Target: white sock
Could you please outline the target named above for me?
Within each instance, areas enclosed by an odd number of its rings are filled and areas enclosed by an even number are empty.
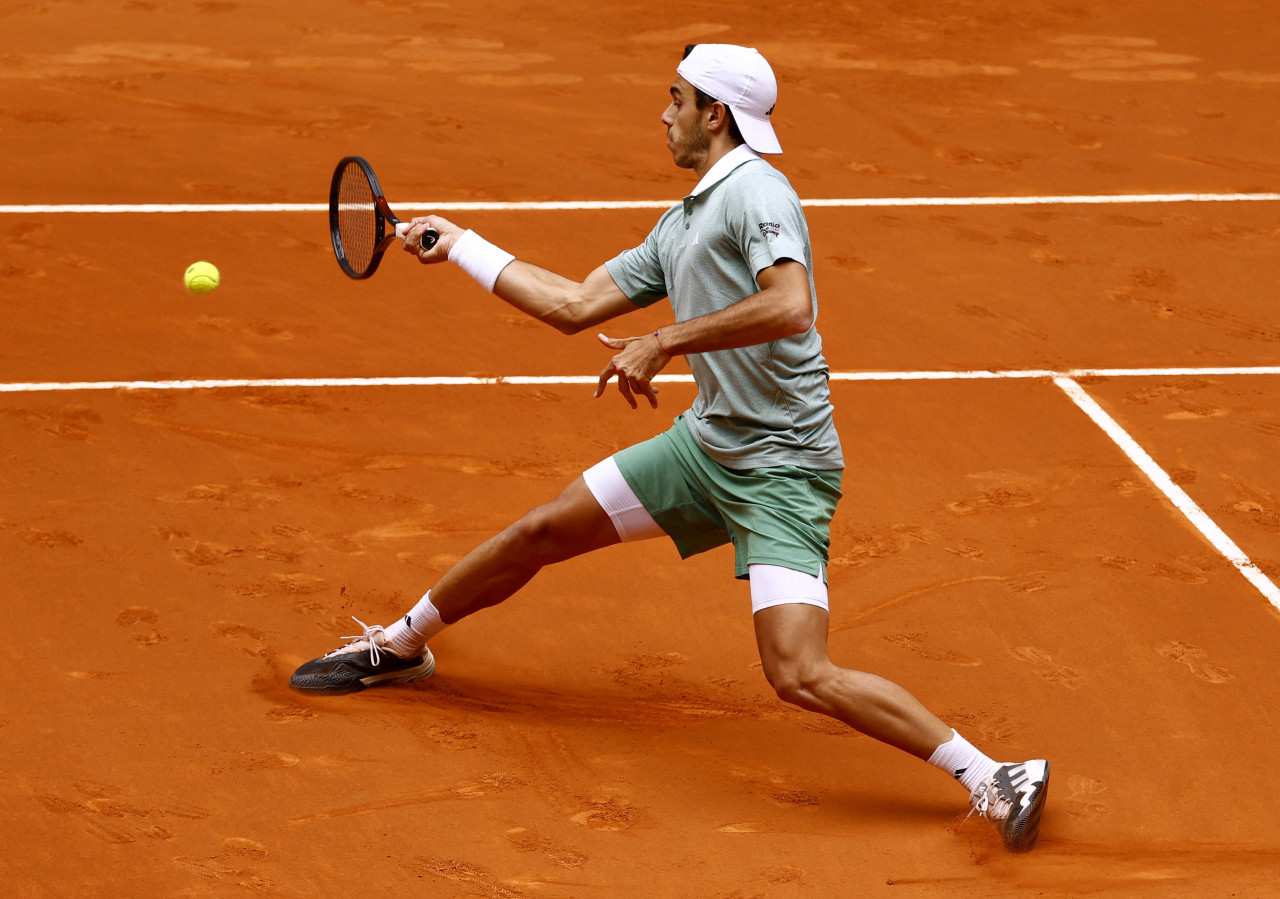
[[[432,602],[429,590],[410,611],[401,619],[386,627],[385,632],[387,639],[385,646],[395,654],[403,658],[410,658],[418,654],[429,639],[437,634],[447,626],[441,619],[439,612]]]
[[[986,756],[953,729],[951,740],[939,746],[928,761],[961,782],[970,792],[985,779],[989,777],[1000,767],[999,763]]]

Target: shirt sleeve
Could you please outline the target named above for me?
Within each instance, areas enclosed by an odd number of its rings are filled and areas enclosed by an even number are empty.
[[[728,228],[738,242],[743,257],[749,264],[753,276],[784,259],[799,261],[811,271],[812,266],[807,227],[798,195],[782,177],[756,177],[747,180],[742,189],[736,191],[727,208]]]
[[[605,264],[606,269],[621,291],[638,307],[646,307],[666,297],[669,293],[657,246],[656,228],[641,245],[623,252]]]

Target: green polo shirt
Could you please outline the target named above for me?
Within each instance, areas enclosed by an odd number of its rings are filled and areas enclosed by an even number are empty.
[[[741,146],[716,164],[695,193],[665,213],[643,243],[605,263],[609,273],[625,295],[642,308],[668,296],[677,322],[712,314],[760,291],[755,275],[785,258],[801,262],[808,269],[816,323],[817,303],[808,230],[798,196],[783,175],[762,159]],[[695,442],[707,455],[726,468],[740,470],[790,465],[812,470],[840,470],[844,465],[830,402],[827,365],[816,328],[812,326],[804,333],[754,346],[685,355],[700,392],[684,420]],[[728,173],[709,184],[722,164]]]

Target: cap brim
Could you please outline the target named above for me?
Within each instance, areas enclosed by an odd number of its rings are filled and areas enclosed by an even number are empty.
[[[752,150],[762,154],[781,154],[783,151],[770,122],[744,114],[737,110],[733,110],[734,119],[746,143]]]

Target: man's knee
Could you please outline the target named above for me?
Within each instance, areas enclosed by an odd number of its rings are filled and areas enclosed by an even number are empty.
[[[830,663],[795,660],[780,660],[764,666],[764,671],[766,678],[780,699],[791,704],[806,707],[812,705],[814,699],[822,694],[822,687],[829,674]]]
[[[505,531],[506,551],[519,559],[540,565],[551,564],[617,542],[619,538],[611,521],[584,486],[581,491],[567,490],[553,500],[530,510]]]
[[[562,530],[551,504],[545,504],[532,509],[507,529],[509,549],[531,559],[541,559],[551,555],[557,544],[563,542]]]

